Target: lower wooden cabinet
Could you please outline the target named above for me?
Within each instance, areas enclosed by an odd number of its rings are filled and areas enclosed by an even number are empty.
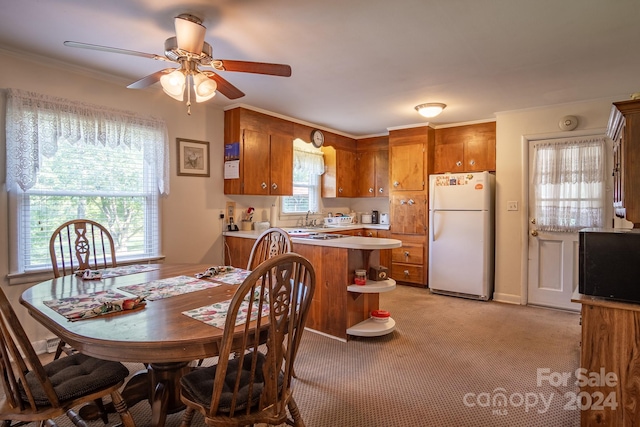
[[[395,248],[391,250],[391,276],[398,282],[421,287],[426,286],[425,251],[423,242],[409,242],[403,241],[403,246],[399,248]]]

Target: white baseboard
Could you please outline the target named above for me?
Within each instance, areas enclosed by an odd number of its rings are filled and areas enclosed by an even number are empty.
[[[38,355],[47,353],[47,341],[49,340],[40,340],[38,341],[32,342],[32,347],[33,345],[34,350]]]
[[[521,305],[521,299],[520,295],[494,293],[493,298],[494,301],[505,303],[513,304],[517,305]]]

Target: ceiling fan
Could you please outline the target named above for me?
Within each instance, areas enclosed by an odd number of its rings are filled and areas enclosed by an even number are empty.
[[[70,47],[81,48],[136,56],[179,64],[179,68],[166,68],[149,75],[127,86],[132,89],[141,89],[160,82],[165,93],[177,100],[183,101],[186,87],[188,112],[190,115],[191,95],[191,86],[194,91],[196,102],[203,102],[212,98],[217,90],[230,99],[237,99],[245,95],[242,91],[213,71],[221,71],[242,72],[285,77],[291,76],[291,69],[290,65],[258,62],[213,59],[211,45],[204,41],[206,29],[202,24],[202,20],[194,15],[184,13],[175,18],[175,26],[176,36],[168,38],[165,42],[165,49],[164,56],[130,50],[65,40],[64,45]],[[213,70],[203,70],[199,67],[211,67]]]

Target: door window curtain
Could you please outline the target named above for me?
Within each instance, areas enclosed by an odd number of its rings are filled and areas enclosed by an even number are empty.
[[[576,232],[583,228],[604,226],[605,213],[604,203],[605,185],[605,141],[603,137],[576,138],[538,141],[534,143],[533,178],[536,228],[542,231],[567,232]]]
[[[6,183],[8,191],[14,190],[18,187],[25,191],[34,186],[36,182],[42,157],[51,157],[56,153],[59,141],[64,140],[72,144],[102,145],[112,147],[124,146],[144,151],[145,161],[148,166],[155,169],[159,194],[169,194],[169,147],[166,123],[161,120],[128,112],[15,89],[7,89],[6,131],[7,167]]]

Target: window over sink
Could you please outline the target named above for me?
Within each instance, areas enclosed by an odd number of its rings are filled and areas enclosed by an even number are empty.
[[[320,183],[320,177],[324,170],[324,164],[322,151],[299,139],[294,140],[293,165],[293,196],[281,196],[281,212],[284,214],[300,214],[319,211]]]

